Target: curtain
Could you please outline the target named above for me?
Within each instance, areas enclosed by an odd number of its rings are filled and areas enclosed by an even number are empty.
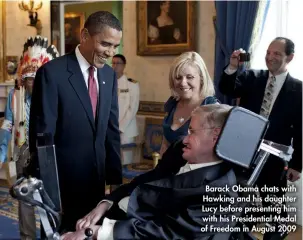
[[[258,10],[255,21],[250,44],[249,51],[251,54],[251,61],[246,64],[245,67],[250,68],[254,58],[255,58],[256,54],[256,50],[257,50],[260,44],[261,38],[264,28],[265,22],[266,24],[267,15],[269,8],[270,4],[270,1],[260,1],[259,4]]]
[[[226,104],[235,105],[235,100],[228,97],[219,92],[218,85],[223,69],[229,62],[230,56],[234,50],[242,48],[248,52],[250,46],[255,20],[258,12],[259,6],[259,1],[215,1],[216,14],[216,18],[214,19],[214,23],[216,31],[215,58],[215,68],[214,81],[216,89],[216,96],[221,102]]]
[[[286,1],[282,0],[274,0],[276,1],[271,1],[265,21],[261,39],[258,44],[254,50],[254,56],[251,62],[251,67],[255,69],[267,69],[265,61],[265,57],[266,51],[268,47],[272,40],[276,37],[286,37],[291,39],[295,44],[295,55],[293,59],[288,66],[288,70],[293,77],[303,80],[303,73],[302,69],[303,55],[302,33],[301,29],[303,29],[303,17],[302,13],[303,5],[303,1],[291,0]]]

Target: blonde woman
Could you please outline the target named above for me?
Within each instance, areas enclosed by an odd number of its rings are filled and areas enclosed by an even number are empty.
[[[218,103],[218,100],[214,97],[215,91],[213,82],[209,74],[205,64],[201,56],[195,52],[185,52],[175,59],[170,69],[169,78],[169,85],[172,95],[165,104],[165,108],[166,116],[163,122],[163,129],[164,135],[160,152],[161,157],[170,144],[187,135],[190,121],[190,117],[193,110],[202,105]]]

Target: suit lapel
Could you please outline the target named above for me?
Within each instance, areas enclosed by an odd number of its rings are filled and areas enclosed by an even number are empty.
[[[286,77],[286,78],[280,91],[276,99],[272,108],[271,115],[270,113],[269,120],[270,120],[276,117],[276,115],[280,113],[279,106],[281,106],[285,100],[285,99],[291,90],[290,89],[291,84],[290,83],[290,79],[291,77],[288,73]]]
[[[78,62],[75,53],[73,53],[68,55],[68,70],[71,74],[69,78],[69,81],[77,95],[82,105],[85,110],[91,125],[94,130],[95,128],[95,121],[93,115],[92,107],[90,99],[86,85]]]
[[[106,100],[104,96],[105,96],[106,83],[104,70],[105,69],[102,68],[98,69],[98,74],[97,72],[99,88],[98,103],[98,109],[97,113],[96,120],[98,124],[96,124],[96,128],[98,128],[99,125],[102,125],[102,111],[104,108],[105,103],[106,105]]]

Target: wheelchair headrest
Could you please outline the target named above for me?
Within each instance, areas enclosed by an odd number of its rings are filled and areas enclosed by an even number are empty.
[[[224,160],[243,167],[249,169],[254,161],[260,145],[269,125],[269,121],[265,118],[246,109],[239,107],[234,107],[231,111],[223,127],[215,148],[215,151],[218,156],[219,157]]]

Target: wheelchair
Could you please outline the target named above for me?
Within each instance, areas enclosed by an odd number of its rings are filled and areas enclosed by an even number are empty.
[[[291,158],[293,151],[292,146],[286,146],[267,141],[263,139],[267,130],[269,125],[269,121],[263,117],[241,107],[234,107],[231,111],[224,125],[215,148],[215,151],[218,157],[230,163],[234,168],[238,184],[237,186],[250,189],[254,188],[260,173],[270,154],[272,154],[280,158],[284,163],[286,172],[288,166],[288,162]],[[20,178],[11,189],[11,195],[15,198],[31,205],[37,207],[46,237],[50,240],[59,240],[60,238],[58,231],[60,224],[60,213],[61,208],[55,150],[51,136],[45,134],[38,137],[37,146],[41,180],[34,178]],[[251,232],[255,223],[251,224],[244,221],[238,221],[236,226],[243,230],[241,232],[222,234],[216,234],[208,239],[217,240],[222,240],[226,239],[233,240],[252,240],[256,239]],[[284,231],[265,232],[263,239],[266,240],[285,239],[289,232],[287,227],[283,227]],[[286,224],[282,222],[266,222],[267,228],[277,228]],[[243,202],[239,205],[243,208],[248,207],[254,207],[256,203],[252,202]],[[251,191],[242,193],[238,196],[245,197],[251,196],[257,193]],[[88,230],[86,232],[87,239],[91,239],[93,233]],[[54,179],[56,184],[50,183],[46,179]],[[258,217],[258,214],[252,213],[252,217]],[[246,217],[242,213],[240,217]]]
[[[277,157],[284,163],[284,169],[282,174],[285,175],[288,168],[288,163],[292,156],[293,150],[292,146],[287,146],[279,144],[263,139],[269,126],[269,121],[261,116],[240,107],[234,107],[226,121],[226,122],[216,146],[216,153],[220,158],[233,164],[239,188],[247,189],[252,191],[243,191],[238,195],[242,198],[259,199],[258,191],[259,189],[256,184],[259,176],[268,158],[271,154]],[[270,220],[265,222],[265,226],[261,227],[263,232],[263,240],[276,240],[285,239],[288,234],[292,229],[287,227],[284,222],[274,221]],[[244,231],[240,233],[232,233],[229,238],[231,240],[258,240],[252,235],[251,231],[255,229],[257,224],[264,223],[264,221],[254,222],[239,222],[235,225]],[[253,201],[247,202],[243,201],[238,205],[243,209],[252,209],[257,207],[261,207],[261,203]],[[264,213],[248,212],[252,218],[259,219],[265,219]],[[268,207],[274,209],[283,208],[282,203],[277,204],[275,201],[270,201]],[[245,219],[246,215],[242,213],[239,219]],[[274,193],[269,196],[273,199],[277,198]]]

